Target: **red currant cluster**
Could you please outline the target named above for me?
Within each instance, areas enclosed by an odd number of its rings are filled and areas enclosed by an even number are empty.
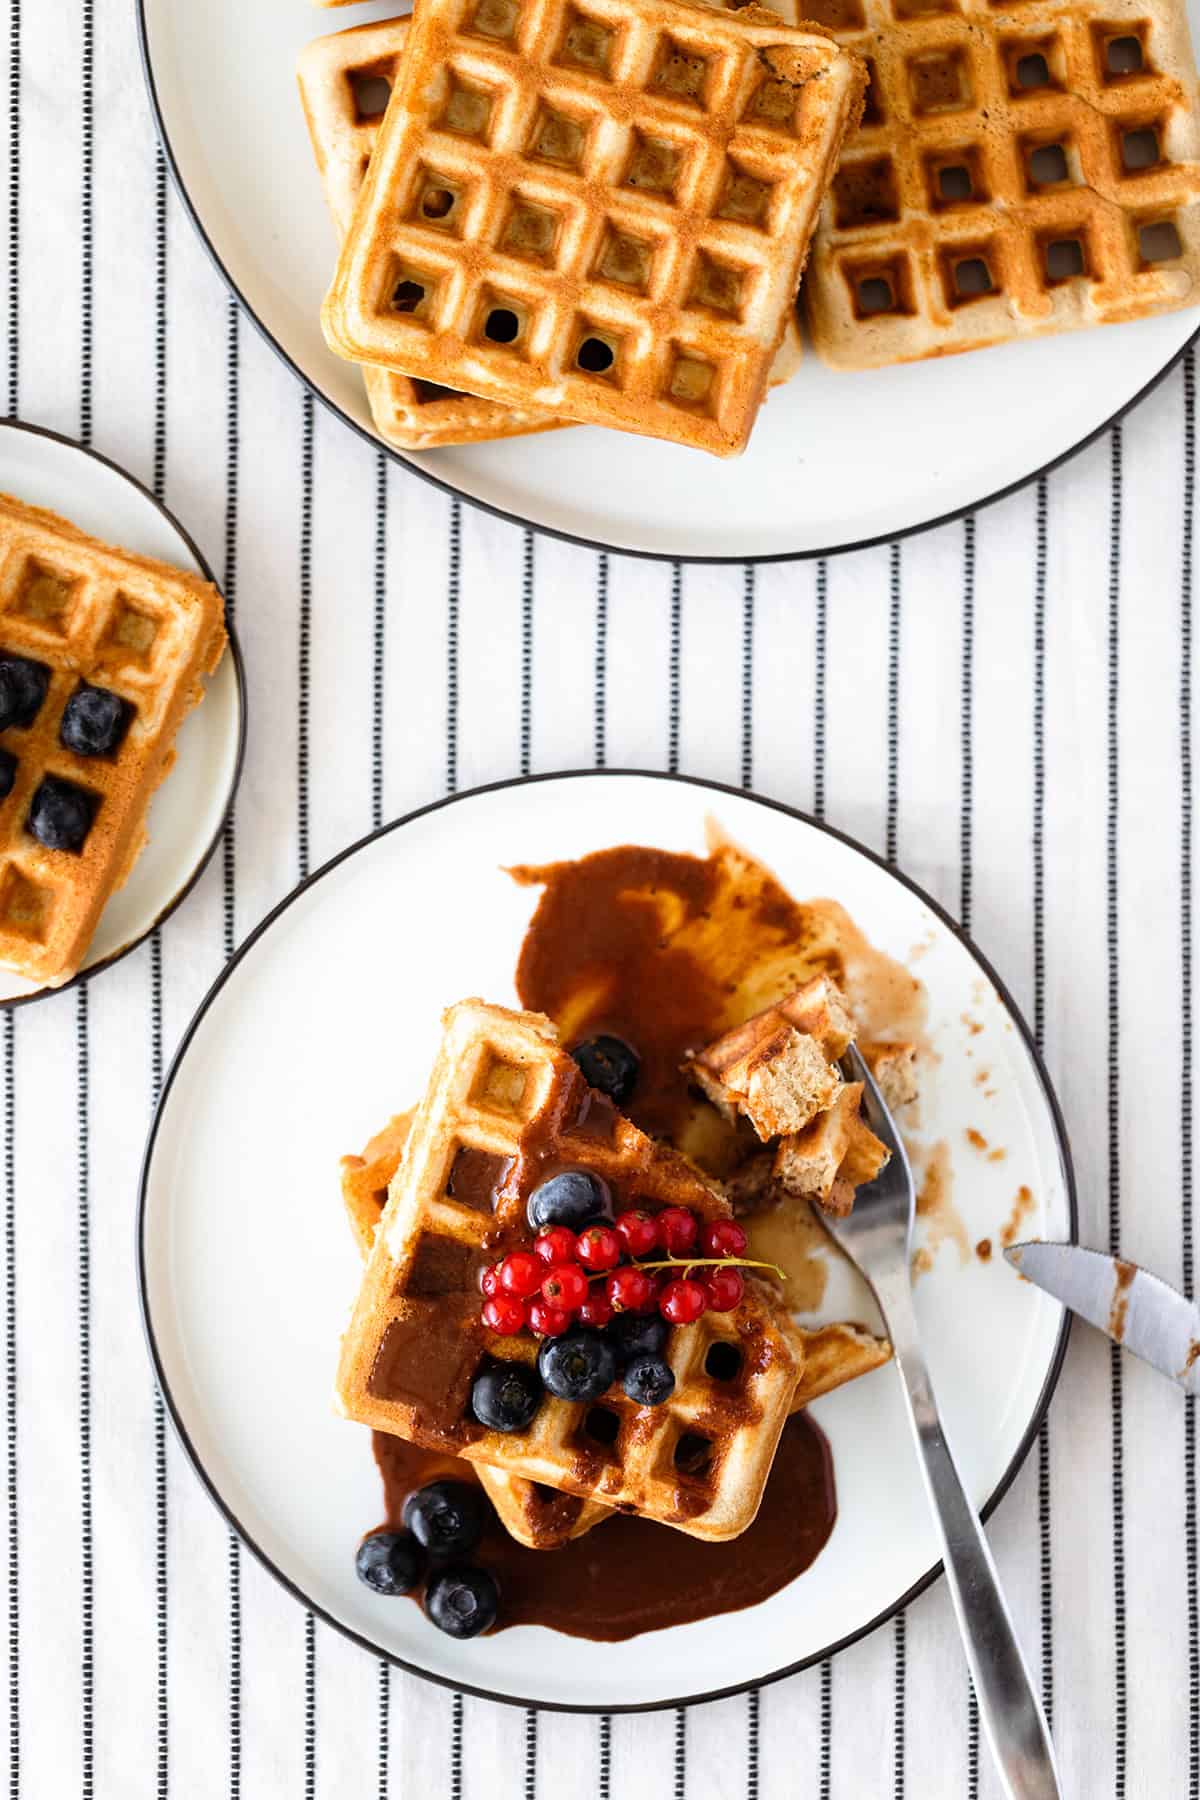
[[[540,1337],[557,1337],[573,1325],[601,1330],[617,1313],[660,1314],[672,1325],[691,1324],[706,1311],[730,1312],[742,1301],[745,1281],[730,1259],[742,1259],[748,1242],[742,1227],[729,1218],[705,1223],[685,1207],[668,1207],[654,1216],[643,1210],[624,1211],[611,1223],[594,1223],[577,1234],[564,1226],[547,1227],[536,1236],[531,1250],[515,1250],[484,1271],[482,1319],[490,1331],[512,1336],[527,1328]]]

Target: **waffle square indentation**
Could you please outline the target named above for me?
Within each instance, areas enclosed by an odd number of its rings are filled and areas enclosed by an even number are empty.
[[[699,251],[696,257],[687,294],[688,304],[731,318],[741,319],[745,311],[749,273],[746,268],[729,263],[704,251]]]
[[[30,878],[15,864],[10,862],[0,877],[0,929],[36,944],[46,943],[51,923],[55,898],[53,889]]]
[[[928,206],[935,212],[985,203],[991,198],[981,147],[975,145],[967,145],[960,148],[936,151],[927,155],[923,162]]]
[[[437,122],[441,129],[465,137],[486,141],[489,135],[495,99],[494,92],[469,81],[451,70],[445,102]]]
[[[674,199],[683,176],[684,153],[681,147],[667,139],[635,130],[632,136],[629,158],[623,179],[624,186]]]
[[[604,21],[575,6],[569,6],[566,12],[561,40],[554,59],[559,65],[578,68],[605,79],[609,78],[616,37],[616,31]]]
[[[159,616],[123,592],[118,592],[98,647],[98,656],[107,665],[114,668],[129,665],[145,670],[151,666],[162,622]]]
[[[419,169],[410,215],[413,221],[428,228],[456,237],[461,235],[466,202],[466,188],[457,178],[443,174],[431,165],[422,164]]]
[[[606,225],[592,273],[596,278],[616,286],[646,293],[651,280],[657,244],[655,240],[636,236],[623,230],[611,220]]]
[[[49,633],[63,637],[69,634],[73,616],[83,584],[82,579],[30,555],[26,561],[18,581],[15,595],[9,610]]]
[[[697,50],[667,35],[660,46],[654,71],[649,84],[651,91],[667,95],[673,99],[700,107],[704,107],[709,77],[709,59]]]
[[[526,1100],[529,1083],[527,1072],[519,1064],[509,1063],[496,1056],[485,1056],[478,1072],[470,1095],[472,1102],[490,1111],[510,1115],[520,1115]]]
[[[890,156],[844,159],[835,178],[833,189],[835,220],[839,229],[892,221],[899,218],[899,198],[895,168]]]
[[[727,159],[725,175],[714,216],[767,230],[770,225],[774,183],[762,177],[730,155]]]
[[[562,232],[563,218],[558,211],[522,195],[513,196],[501,232],[498,247],[503,253],[531,262],[546,266],[553,266]]]
[[[947,47],[913,57],[907,64],[910,101],[915,116],[950,113],[969,109],[974,104],[974,91],[969,59],[965,51],[956,47]]]
[[[588,134],[588,123],[543,103],[536,115],[525,152],[529,158],[570,169],[579,169],[583,164]]]
[[[405,259],[395,258],[389,273],[387,289],[388,303],[392,312],[402,315],[413,323],[428,329],[433,326],[441,281],[440,276]]]

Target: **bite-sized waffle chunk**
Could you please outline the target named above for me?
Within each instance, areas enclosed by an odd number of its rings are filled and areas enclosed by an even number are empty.
[[[855,1188],[875,1178],[890,1155],[859,1115],[863,1089],[861,1082],[845,1084],[830,1107],[818,1115],[800,1132],[783,1138],[776,1149],[773,1177],[790,1193],[812,1199],[840,1216],[851,1211]]]
[[[54,514],[0,495],[0,962],[32,980],[58,986],[77,971],[109,895],[124,882],[143,846],[148,803],[173,762],[175,736],[186,714],[203,697],[202,677],[216,667],[226,643],[221,597],[209,583],[168,565],[103,544]]]
[[[817,232],[803,295],[818,352],[844,369],[872,367],[1084,326],[1137,318],[1200,301],[1200,144],[1196,78],[1184,7],[1173,0],[1001,0],[812,0],[808,10],[869,62],[870,82],[863,122],[840,167]]]
[[[729,454],[744,448],[786,325],[823,190],[861,102],[862,69],[823,33],[788,26],[759,7],[733,13],[661,0],[429,0],[416,12],[395,88],[322,316],[328,342],[339,354],[523,408],[534,407]]]
[[[815,1115],[829,1107],[843,1085],[836,1063],[854,1037],[854,1025],[838,988],[828,977],[819,977],[725,1033],[687,1063],[686,1072],[730,1122],[740,1113],[749,1119],[763,1143],[802,1130]]]
[[[609,1185],[616,1208],[685,1205],[707,1220],[730,1216],[728,1207],[678,1156],[652,1142],[589,1089],[574,1061],[558,1048],[549,1020],[468,1000],[449,1010],[437,1062],[389,1197],[343,1346],[336,1391],[347,1415],[371,1426],[716,1540],[737,1535],[754,1517],[798,1376],[795,1339],[778,1324],[774,1301],[751,1279],[741,1307],[671,1330],[665,1352],[677,1380],[673,1396],[659,1407],[638,1407],[616,1386],[592,1407],[544,1396],[529,1429],[509,1435],[485,1428],[472,1415],[470,1397],[475,1379],[491,1362],[510,1358],[534,1364],[538,1346],[532,1337],[495,1337],[481,1323],[479,1279],[483,1267],[531,1236],[525,1213],[529,1195],[549,1173],[568,1167],[587,1169]]]
[[[798,1329],[804,1348],[804,1363],[793,1401],[793,1411],[801,1408],[890,1360],[893,1351],[889,1341],[849,1322],[835,1321],[824,1325]]]
[[[859,1041],[858,1048],[872,1075],[889,1110],[895,1112],[915,1102],[918,1091],[916,1058],[917,1052],[915,1043],[901,1040]]]

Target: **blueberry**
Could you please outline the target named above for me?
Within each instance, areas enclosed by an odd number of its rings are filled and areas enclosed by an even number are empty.
[[[97,756],[108,755],[115,751],[125,734],[131,710],[117,694],[81,683],[67,702],[60,725],[60,740],[66,748],[81,756]]]
[[[360,1579],[378,1593],[389,1596],[408,1593],[421,1581],[425,1567],[425,1555],[415,1538],[407,1531],[379,1531],[365,1538],[359,1547],[356,1558],[356,1571]]]
[[[612,1035],[600,1034],[577,1045],[571,1053],[589,1084],[621,1106],[628,1099],[636,1083],[640,1068],[640,1061],[635,1051],[623,1040]]]
[[[582,1170],[569,1170],[552,1177],[536,1188],[530,1196],[527,1207],[528,1222],[536,1231],[558,1224],[577,1232],[594,1221],[612,1216],[611,1199],[606,1185],[598,1178]]]
[[[444,1558],[467,1556],[478,1543],[487,1520],[487,1507],[481,1489],[465,1482],[451,1479],[432,1482],[408,1495],[403,1505],[402,1520],[420,1545],[432,1556]]]
[[[675,1389],[675,1376],[663,1356],[646,1354],[635,1358],[627,1366],[623,1380],[624,1391],[637,1405],[656,1406],[666,1401]]]
[[[18,765],[17,758],[7,751],[0,750],[0,800],[5,799],[12,790]]]
[[[0,730],[9,726],[27,727],[32,723],[45,699],[51,672],[47,666],[29,659],[4,655],[0,660]]]
[[[522,1364],[505,1362],[493,1365],[478,1376],[472,1388],[471,1403],[475,1418],[487,1428],[506,1433],[522,1432],[532,1422],[542,1399],[542,1384],[536,1373]]]
[[[27,823],[30,833],[48,849],[76,852],[80,849],[90,829],[97,805],[97,798],[71,783],[51,776],[45,776],[34,794]]]
[[[660,1355],[665,1346],[669,1332],[669,1325],[659,1314],[643,1315],[630,1312],[615,1314],[606,1330],[614,1346],[620,1363],[625,1364],[639,1357]]]
[[[544,1341],[539,1352],[538,1368],[547,1391],[564,1401],[593,1402],[606,1392],[616,1378],[616,1357],[613,1347],[598,1331],[577,1330]]]
[[[472,1567],[457,1567],[443,1571],[428,1582],[423,1603],[426,1615],[438,1629],[457,1639],[471,1638],[488,1629],[495,1621],[498,1609],[499,1591],[496,1581],[488,1571]]]

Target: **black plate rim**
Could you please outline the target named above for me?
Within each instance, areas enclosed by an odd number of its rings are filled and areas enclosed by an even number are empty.
[[[523,1698],[440,1675],[403,1659],[348,1626],[318,1605],[276,1565],[244,1528],[209,1476],[178,1410],[158,1347],[148,1296],[146,1238],[149,1180],[159,1127],[175,1082],[200,1025],[236,967],[271,926],[307,890],[370,843],[434,812],[498,791],[553,781],[629,777],[664,781],[753,802],[802,822],[861,854],[919,898],[962,945],[992,985],[1020,1034],[1049,1108],[1068,1204],[1071,1243],[1078,1242],[1078,1205],[1073,1160],[1063,1115],[1045,1062],[1017,1002],[986,957],[944,908],[913,880],[850,835],[790,805],[728,784],[669,772],[633,768],[556,770],[484,784],[421,806],[358,838],[303,880],[262,918],[225,964],[187,1026],[164,1079],[146,1143],[139,1180],[135,1250],[140,1318],[156,1380],[176,1436],[204,1490],[237,1537],[293,1599],[362,1649],[400,1669],[453,1691],[525,1709],[592,1715],[653,1712],[728,1698],[784,1679],[818,1663],[866,1637],[901,1612],[945,1572],[939,1560],[900,1597],[864,1625],[808,1657],[727,1687],[652,1702],[578,1703]],[[1008,1491],[1038,1436],[1063,1368],[1073,1315],[1064,1308],[1054,1351],[1030,1418],[1011,1460],[980,1512],[985,1521]]]

